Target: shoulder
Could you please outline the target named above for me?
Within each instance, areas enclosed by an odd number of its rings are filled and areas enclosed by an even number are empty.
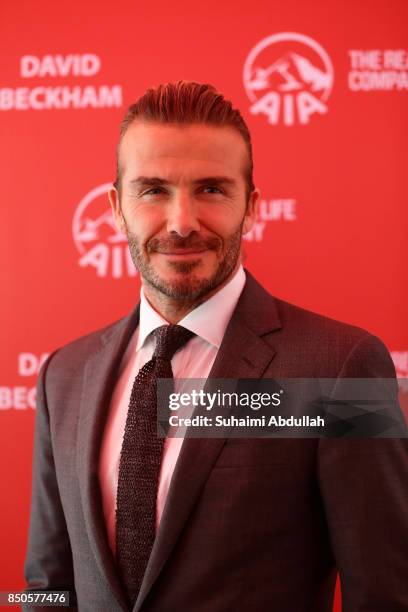
[[[291,330],[307,341],[319,338],[329,337],[333,339],[337,337],[352,344],[372,336],[369,331],[361,327],[350,324],[304,308],[284,300],[275,296],[271,296],[275,303],[283,327]]]
[[[395,376],[395,370],[389,352],[380,338],[363,328],[311,311],[272,295],[263,287],[246,271],[249,294],[253,296],[255,300],[249,300],[260,317],[275,322],[270,332],[262,335],[267,342],[280,349],[281,354],[285,359],[297,364],[302,361],[302,372],[323,372],[328,376],[334,376],[343,371],[350,376]],[[258,329],[262,326],[258,321]]]
[[[270,328],[284,330],[285,334],[290,333],[295,334],[299,340],[315,340],[326,336],[347,338],[353,343],[371,334],[364,329],[304,308],[273,295],[254,278],[246,269],[246,283],[242,297],[242,309],[245,313],[245,318],[258,327],[259,330]]]
[[[45,371],[58,374],[62,373],[67,376],[83,368],[88,359],[103,348],[106,343],[119,336],[130,327],[135,328],[135,318],[137,314],[138,308],[137,308],[129,314],[101,328],[80,337],[53,351],[43,365],[42,370],[45,375]]]
[[[300,346],[309,347],[309,354],[314,354],[316,359],[334,365],[336,371],[344,376],[375,377],[395,377],[395,370],[389,352],[384,343],[380,338],[363,328],[316,313],[287,302],[278,298],[274,298],[282,323],[282,328],[287,330],[285,336]]]

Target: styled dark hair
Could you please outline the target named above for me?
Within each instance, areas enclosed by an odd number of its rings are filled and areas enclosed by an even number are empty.
[[[120,125],[120,137],[116,152],[117,168],[116,178],[114,185],[121,196],[121,170],[119,162],[119,149],[122,138],[134,120],[139,120],[149,122],[176,124],[190,124],[197,123],[234,128],[243,136],[248,152],[248,162],[245,174],[247,189],[247,199],[255,188],[253,180],[253,160],[251,138],[248,128],[239,110],[233,107],[232,103],[228,100],[211,85],[179,80],[178,82],[161,84],[154,88],[150,88],[134,103],[129,107]]]

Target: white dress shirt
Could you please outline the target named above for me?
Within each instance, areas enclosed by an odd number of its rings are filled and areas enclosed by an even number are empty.
[[[148,302],[141,286],[140,295],[140,315],[139,324],[134,333],[122,358],[117,382],[114,389],[103,436],[99,461],[99,480],[101,489],[104,515],[107,529],[109,544],[114,555],[116,542],[116,501],[120,455],[131,392],[134,380],[139,371],[152,356],[155,348],[155,337],[151,334],[156,328],[168,323]],[[178,324],[197,334],[186,345],[175,354],[171,362],[174,378],[206,379],[210,372],[223,338],[227,326],[245,284],[245,273],[241,265],[228,283],[206,301],[190,312]],[[182,437],[169,437],[164,439],[164,444],[157,499],[156,528],[158,527],[183,439]]]

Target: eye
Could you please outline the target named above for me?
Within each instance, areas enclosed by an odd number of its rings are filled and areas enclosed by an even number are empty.
[[[142,195],[157,195],[161,193],[163,193],[163,189],[160,187],[153,187],[155,188],[151,188],[143,192]]]
[[[215,186],[207,186],[203,188],[203,192],[204,191],[211,193],[222,193],[222,190],[219,188]]]

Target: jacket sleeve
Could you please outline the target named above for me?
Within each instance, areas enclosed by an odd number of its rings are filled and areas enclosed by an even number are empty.
[[[71,547],[58,487],[55,469],[46,394],[46,377],[48,368],[54,353],[46,361],[41,368],[37,384],[36,408],[33,461],[31,507],[28,542],[24,568],[26,583],[25,593],[29,594],[32,591],[70,591],[70,607],[34,606],[23,604],[22,609],[26,612],[34,612],[56,610],[77,610]]]
[[[321,438],[319,442],[318,461],[318,477],[332,545],[340,577],[342,596],[343,612],[403,612],[408,610],[408,438],[329,439]],[[387,397],[398,405],[398,390],[393,363],[387,350],[381,341],[373,336],[368,336],[355,345],[345,361],[335,385],[342,385],[342,378],[383,378]]]

